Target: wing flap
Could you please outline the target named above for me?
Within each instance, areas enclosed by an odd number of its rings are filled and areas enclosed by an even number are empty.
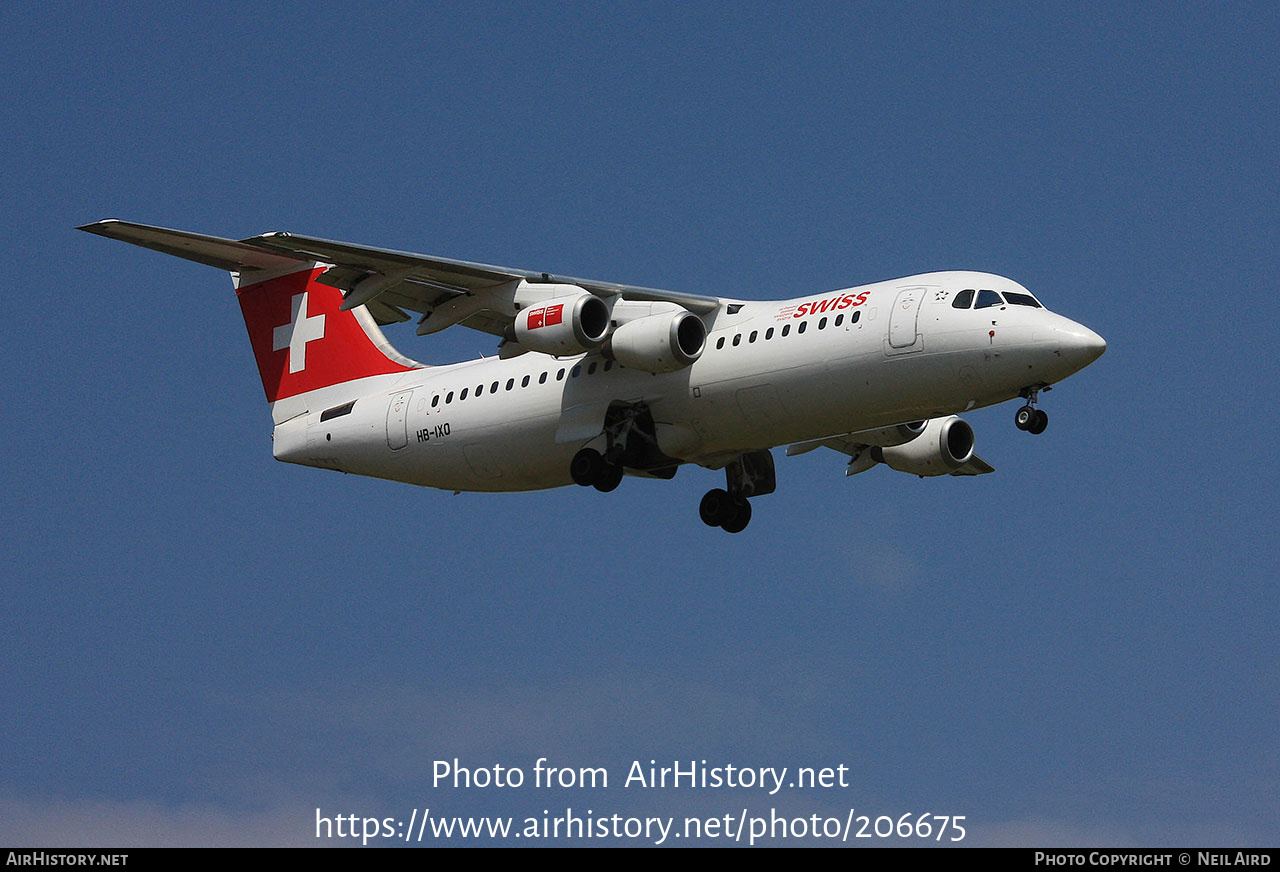
[[[504,336],[510,320],[499,313],[488,310],[484,310],[468,317],[459,322],[463,326],[500,337]]]
[[[390,304],[384,299],[370,301],[366,307],[369,312],[381,327],[388,324],[402,322],[410,320],[410,316],[398,307]]]
[[[953,475],[977,475],[993,473],[995,468],[978,457],[974,455],[966,463],[950,474]]]

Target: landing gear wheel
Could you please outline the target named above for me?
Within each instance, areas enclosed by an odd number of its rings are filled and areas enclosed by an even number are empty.
[[[731,519],[725,521],[719,526],[728,533],[739,533],[749,524],[752,513],[751,505],[747,499],[742,497],[738,497],[733,500],[735,510]]]
[[[705,524],[712,527],[720,527],[728,520],[732,519],[737,511],[734,501],[725,490],[717,488],[707,492],[701,500],[699,508],[700,517]]]
[[[1046,429],[1048,422],[1048,417],[1046,412],[1037,408],[1034,412],[1032,421],[1026,429],[1033,435],[1037,435],[1041,433]]]
[[[621,466],[604,463],[601,467],[600,473],[593,483],[594,487],[601,492],[610,492],[618,487],[623,478],[623,470]]]
[[[575,483],[581,486],[592,486],[600,478],[601,472],[605,466],[604,460],[598,451],[590,448],[585,448],[576,453],[570,464],[570,474]]]
[[[1033,423],[1036,419],[1037,411],[1033,406],[1025,405],[1017,410],[1015,417],[1015,426],[1020,430],[1026,431],[1031,429]]]

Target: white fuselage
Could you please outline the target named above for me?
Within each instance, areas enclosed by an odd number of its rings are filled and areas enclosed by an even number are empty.
[[[1105,346],[1094,332],[1046,309],[1012,304],[957,309],[952,303],[963,289],[981,289],[1028,294],[1017,282],[985,273],[943,271],[785,301],[741,301],[723,309],[709,322],[706,348],[696,363],[672,373],[653,374],[623,367],[595,353],[559,358],[532,352],[508,359],[487,359],[368,378],[313,392],[305,413],[275,427],[275,456],[281,460],[450,490],[511,491],[570,485],[569,464],[575,453],[596,438],[603,410],[610,402],[643,403],[651,411],[661,449],[675,459],[716,467],[744,452],[956,413],[1009,400],[1026,388],[1058,382],[1093,361]]]

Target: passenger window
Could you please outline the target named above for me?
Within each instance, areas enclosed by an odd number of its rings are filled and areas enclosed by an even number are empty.
[[[1036,308],[1043,308],[1034,298],[1027,294],[1016,293],[1012,292],[1005,292],[1004,296],[1008,303],[1015,305],[1026,306]]]
[[[959,309],[967,309],[971,306],[975,292],[974,289],[965,289],[958,293],[952,303],[953,307]]]
[[[467,398],[468,394],[468,389],[463,389],[459,396],[459,401],[463,401]]]
[[[530,376],[526,374],[523,378],[521,382],[521,387],[524,388],[529,386],[530,380]]]
[[[717,341],[716,346],[717,350],[723,349],[725,342],[725,337],[721,336]]]
[[[604,365],[603,369],[604,373],[610,371],[613,365],[613,360],[607,360]]]
[[[557,373],[556,378],[557,381],[562,381],[564,377],[565,372],[565,368],[560,368]]]
[[[758,331],[751,331],[748,341],[750,343],[754,343],[756,340],[758,335]]]
[[[820,330],[824,329],[827,324],[827,319],[828,318],[824,317],[819,320],[818,329]]]
[[[790,331],[790,324],[785,324],[782,329],[781,336],[784,337],[788,336]]]
[[[979,292],[975,309],[979,309],[1002,305],[1003,301],[999,294],[991,290],[980,290]]]
[[[540,374],[539,380],[539,384],[545,384],[549,374],[545,371]]]
[[[853,324],[859,322],[860,318],[861,311],[859,310],[853,313],[850,318],[850,323]]]
[[[838,327],[842,325],[843,319],[843,313],[835,317],[834,326]]]
[[[576,378],[580,376],[581,370],[581,364],[574,366],[571,371],[571,378]]]
[[[741,338],[741,334],[735,334],[732,341],[732,346],[736,347],[740,344]]]
[[[454,391],[449,391],[446,396],[445,403],[448,404],[452,402],[454,397]]]
[[[496,381],[491,384],[490,391],[491,393],[495,393],[498,391],[499,383],[500,382]]]
[[[587,370],[587,374],[591,375],[595,373],[598,365],[597,362],[592,362],[589,366]]]
[[[514,385],[514,378],[508,380],[506,384],[505,390],[509,391],[513,389]]]
[[[807,325],[808,321],[801,321],[798,327],[798,333],[802,334],[805,332]]]
[[[766,341],[771,339],[774,333],[774,328],[770,327],[772,328],[768,328],[765,334],[765,339]]]
[[[439,395],[434,395],[431,404],[432,408],[439,406],[440,397]]]

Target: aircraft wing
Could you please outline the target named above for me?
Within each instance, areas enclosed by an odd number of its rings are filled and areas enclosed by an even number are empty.
[[[272,253],[255,246],[229,239],[139,224],[112,219],[108,219],[76,228],[98,235],[119,240],[228,271],[248,272],[281,269],[306,259],[295,256]]]
[[[975,455],[963,465],[951,473],[951,475],[976,475],[993,473],[995,468]]]
[[[260,235],[239,241],[109,219],[78,228],[230,271],[248,272],[281,268],[291,263],[315,261],[333,265],[317,281],[348,293],[344,309],[364,304],[380,324],[408,320],[407,309],[428,316],[445,303],[473,296],[466,308],[470,315],[455,322],[501,337],[513,317],[483,304],[485,293],[515,280],[576,285],[600,296],[620,296],[627,300],[672,302],[698,314],[712,313],[722,305],[719,298],[462,261],[277,232]],[[424,322],[419,332],[432,332]]]
[[[510,268],[357,245],[285,233],[271,233],[243,240],[244,244],[275,253],[336,264],[318,280],[348,292],[348,300],[361,293],[360,284],[374,275],[396,276],[400,279],[377,293],[374,303],[401,312],[406,309],[429,316],[437,307],[460,297],[470,296],[482,298],[486,291],[515,280],[576,285],[600,296],[621,296],[627,300],[671,302],[702,315],[720,307],[720,298]],[[457,323],[497,335],[502,335],[513,319],[496,309],[481,309]],[[371,312],[380,320],[386,314],[375,308]]]
[[[790,445],[786,450],[787,457],[805,453],[819,447],[826,447],[849,456],[850,460],[846,469],[846,475],[853,475],[875,466],[877,462],[872,456],[871,445],[853,438],[855,434],[847,436],[838,436]],[[994,472],[995,468],[974,454],[968,461],[949,474],[954,476],[965,475],[980,475]]]

